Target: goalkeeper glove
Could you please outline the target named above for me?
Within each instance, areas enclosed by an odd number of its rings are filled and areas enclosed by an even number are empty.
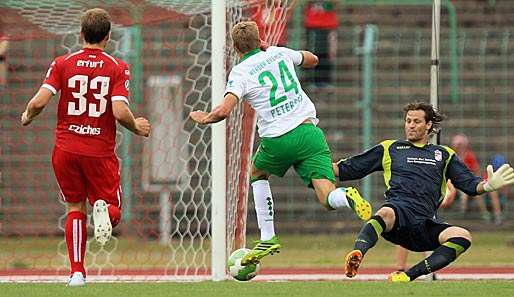
[[[497,171],[493,173],[493,169],[492,165],[487,165],[488,181],[484,184],[483,189],[487,192],[489,192],[497,190],[509,185],[514,184],[514,169],[508,164],[503,164]]]

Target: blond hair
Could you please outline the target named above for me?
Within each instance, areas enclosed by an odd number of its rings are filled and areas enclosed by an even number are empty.
[[[231,32],[231,36],[234,44],[241,53],[245,54],[255,49],[259,48],[260,44],[260,41],[258,25],[253,21],[244,21],[239,23],[234,26]]]

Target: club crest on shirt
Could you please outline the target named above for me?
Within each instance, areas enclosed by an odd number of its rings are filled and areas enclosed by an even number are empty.
[[[442,161],[442,152],[439,150],[437,150],[434,152],[435,156],[434,156],[436,161]]]

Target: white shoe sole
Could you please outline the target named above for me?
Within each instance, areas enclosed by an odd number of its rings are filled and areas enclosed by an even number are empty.
[[[97,200],[94,205],[93,210],[94,231],[94,235],[95,239],[99,245],[103,246],[110,240],[112,233],[112,227],[109,216],[108,211],[107,203],[103,200]]]

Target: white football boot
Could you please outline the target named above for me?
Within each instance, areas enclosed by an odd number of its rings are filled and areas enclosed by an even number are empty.
[[[93,210],[94,232],[94,236],[96,240],[99,245],[103,246],[110,240],[112,233],[112,227],[111,222],[109,216],[107,204],[104,200],[98,200],[94,203]]]
[[[67,284],[68,287],[81,286],[85,286],[86,284],[85,278],[81,272],[74,272],[72,276],[70,276],[70,277]]]

